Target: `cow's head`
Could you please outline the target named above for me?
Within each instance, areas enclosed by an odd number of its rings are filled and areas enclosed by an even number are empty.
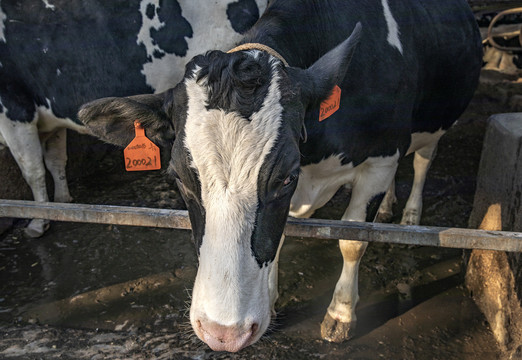
[[[85,105],[78,115],[97,137],[121,146],[126,146],[134,136],[133,123],[138,118],[146,130],[147,136],[171,155],[167,172],[175,178],[188,208],[199,258],[199,266],[193,290],[190,319],[196,334],[214,350],[236,351],[258,340],[268,327],[277,290],[273,284],[277,274],[270,274],[276,261],[292,195],[296,187],[300,166],[299,142],[306,110],[326,98],[335,84],[342,81],[360,33],[358,25],[352,36],[322,57],[307,70],[283,66],[279,60],[262,51],[254,50],[228,54],[216,51],[195,58],[188,64],[184,80],[163,94],[101,99]]]

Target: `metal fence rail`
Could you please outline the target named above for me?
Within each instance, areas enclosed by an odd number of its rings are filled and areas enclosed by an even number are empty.
[[[406,226],[391,224],[352,222],[333,220],[289,218],[284,232],[287,236],[316,238],[323,239],[345,239],[366,241],[441,247],[473,249],[484,249],[514,252],[522,252],[522,233],[439,227],[417,226]],[[72,204],[60,203],[42,203],[30,201],[6,200],[0,200],[0,217],[29,218],[40,218],[61,221],[153,227],[184,229],[191,229],[187,211],[162,209],[101,205]]]

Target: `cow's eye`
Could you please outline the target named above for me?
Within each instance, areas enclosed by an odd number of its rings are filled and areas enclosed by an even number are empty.
[[[290,175],[284,180],[283,185],[285,187],[286,187],[292,184],[298,177],[299,176],[295,173]]]

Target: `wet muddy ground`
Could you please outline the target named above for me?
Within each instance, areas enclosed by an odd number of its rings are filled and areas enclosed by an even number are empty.
[[[214,353],[192,333],[187,316],[191,288],[196,269],[195,251],[188,231],[54,222],[49,230],[41,239],[25,239],[21,229],[25,222],[21,220],[9,231],[0,236],[0,358],[17,359],[383,359],[502,359],[484,318],[471,300],[463,285],[464,268],[462,250],[383,244],[370,244],[360,267],[360,301],[357,309],[358,327],[356,338],[341,344],[331,344],[321,340],[319,326],[331,298],[341,267],[341,258],[336,241],[288,238],[283,248],[280,263],[280,298],[277,304],[278,315],[270,332],[259,342],[236,354]],[[472,206],[476,176],[487,118],[492,114],[511,111],[508,100],[513,93],[520,93],[516,83],[483,84],[469,108],[459,121],[442,139],[424,191],[424,211],[421,223],[425,225],[466,227]],[[161,172],[145,173],[125,173],[118,154],[106,156],[97,173],[71,182],[71,192],[77,203],[109,204],[172,208],[184,207],[176,189],[165,182]],[[397,180],[396,224],[409,193],[412,179],[412,156],[401,162]],[[343,189],[324,208],[317,212],[316,217],[340,218],[350,193]]]

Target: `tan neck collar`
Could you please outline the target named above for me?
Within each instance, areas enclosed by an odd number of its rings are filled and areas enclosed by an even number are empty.
[[[278,59],[287,67],[289,66],[285,59],[276,51],[270,47],[259,43],[246,43],[241,45],[240,45],[228,51],[227,52],[227,53],[231,53],[244,50],[258,50],[263,51],[277,58]]]

